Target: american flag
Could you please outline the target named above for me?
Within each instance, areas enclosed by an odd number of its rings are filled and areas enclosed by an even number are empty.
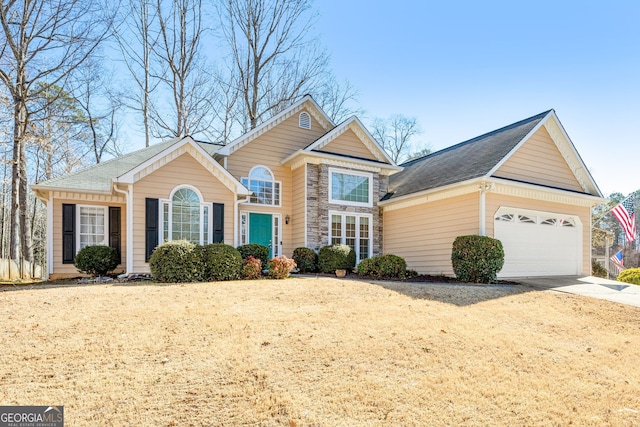
[[[611,261],[613,262],[618,274],[624,269],[623,254],[622,250],[621,250],[617,252],[617,253],[610,257]]]
[[[636,234],[636,230],[634,206],[634,200],[631,198],[626,198],[623,202],[619,204],[611,211],[621,225],[625,233],[628,244],[635,240]]]

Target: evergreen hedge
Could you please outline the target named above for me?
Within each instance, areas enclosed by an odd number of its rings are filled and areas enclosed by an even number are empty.
[[[318,267],[322,273],[333,273],[337,270],[343,270],[351,271],[355,266],[356,256],[354,250],[347,245],[336,244],[336,245],[325,246],[320,249],[318,256]]]
[[[297,266],[299,272],[304,273],[308,273],[317,271],[318,267],[318,256],[314,250],[310,248],[304,247],[299,247],[293,250],[292,259],[296,262]]]
[[[116,268],[119,263],[119,259],[117,251],[115,248],[107,246],[86,246],[80,250],[74,259],[74,266],[81,272],[95,276],[103,276]]]

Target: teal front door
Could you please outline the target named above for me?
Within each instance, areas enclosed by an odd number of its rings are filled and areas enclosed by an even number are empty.
[[[273,256],[272,240],[273,236],[272,225],[273,224],[272,215],[268,214],[250,213],[249,216],[249,243],[260,244],[269,247],[269,258]]]

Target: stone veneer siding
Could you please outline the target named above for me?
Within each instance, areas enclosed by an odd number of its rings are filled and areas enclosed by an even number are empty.
[[[381,254],[382,242],[382,225],[381,210],[378,206],[378,200],[376,196],[380,197],[386,193],[388,185],[388,177],[373,173],[373,192],[374,198],[372,207],[358,207],[329,204],[329,177],[328,172],[330,165],[317,165],[307,164],[307,241],[308,247],[317,250],[329,244],[329,211],[361,213],[371,214],[373,222],[371,232],[373,238],[372,255],[375,256]],[[357,169],[341,168],[340,169],[359,171]]]

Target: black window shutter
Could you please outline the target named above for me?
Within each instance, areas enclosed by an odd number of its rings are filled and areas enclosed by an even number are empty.
[[[118,256],[118,262],[121,263],[121,207],[109,207],[109,246],[116,249]]]
[[[224,240],[224,204],[218,203],[213,203],[213,228],[212,226],[213,234],[213,243],[222,243]]]
[[[159,200],[156,198],[146,198],[145,209],[145,230],[145,262],[148,262],[154,250],[158,244],[159,232],[158,228],[159,216]]]
[[[63,232],[62,241],[62,260],[63,264],[71,264],[74,262],[76,242],[75,231],[75,224],[76,204],[62,204],[62,228]]]

